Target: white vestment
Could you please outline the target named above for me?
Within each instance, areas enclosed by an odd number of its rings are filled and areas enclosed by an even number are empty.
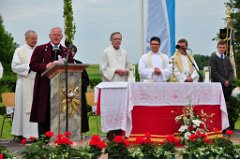
[[[185,81],[189,75],[193,80],[193,82],[198,82],[199,76],[199,75],[195,68],[193,66],[193,72],[191,73],[189,65],[192,62],[189,62],[189,60],[187,56],[185,55],[180,54],[180,56],[182,61],[183,67],[183,69],[182,74],[179,69],[176,65],[176,63],[174,67],[174,72],[177,82],[185,82]],[[195,58],[191,58],[192,61],[198,70],[199,70],[197,65],[194,59]]]
[[[169,64],[169,60],[168,56],[160,52],[156,53],[154,53],[151,51],[142,56],[139,61],[138,70],[141,77],[141,80],[153,80],[157,82],[162,82],[167,81],[171,74],[171,65]],[[160,75],[154,74],[154,68],[158,68],[161,70],[161,74]]]
[[[107,48],[106,48],[103,53],[100,65],[100,72],[102,75],[102,80],[103,82],[120,81],[126,81],[128,80],[128,76],[120,76],[120,75],[115,73],[115,70],[119,69],[128,70],[128,72],[131,68],[131,63],[127,53],[124,49],[121,48],[117,50],[111,46]]]
[[[0,80],[2,78],[3,74],[3,67],[0,61]]]
[[[16,92],[15,90],[16,95],[15,100],[16,100],[14,117],[13,121],[12,130],[12,134],[16,136],[24,136],[22,137],[28,138],[31,136],[38,138],[38,123],[29,122],[32,103],[33,95],[34,82],[36,73],[32,71],[29,73],[30,68],[29,65],[31,57],[33,52],[33,48],[32,48],[26,44],[25,45],[21,47],[16,49],[13,57],[12,64],[12,71],[16,73],[17,73],[17,77],[18,77],[16,85]]]

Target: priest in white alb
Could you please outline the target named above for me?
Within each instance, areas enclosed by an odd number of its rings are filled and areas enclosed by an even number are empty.
[[[159,37],[153,37],[150,39],[150,43],[151,51],[150,51],[142,56],[139,61],[138,70],[142,81],[149,81],[160,82],[164,82],[168,80],[171,74],[171,66],[169,63],[169,57],[165,54],[160,52],[159,50],[161,43],[161,41]]]
[[[17,75],[17,80],[15,94],[16,92],[16,96],[15,98],[16,102],[12,128],[12,134],[17,137],[25,138],[30,139],[28,138],[33,137],[38,138],[38,123],[29,122],[32,103],[33,95],[34,82],[36,73],[30,70],[29,64],[33,51],[34,50],[37,43],[37,35],[35,31],[31,30],[30,30],[25,33],[25,38],[26,44],[16,49],[12,60],[12,71],[16,73]]]
[[[196,69],[198,69],[198,67],[192,55],[188,53],[187,53],[186,49],[188,48],[188,43],[186,39],[180,39],[177,44],[177,50],[174,54],[172,58],[174,58],[174,74],[177,82],[198,82],[199,76],[199,75]]]
[[[114,32],[110,37],[110,38],[112,45],[105,49],[102,56],[100,66],[100,72],[102,76],[102,80],[103,82],[122,81],[127,81],[128,79],[129,71],[131,68],[131,62],[129,58],[126,50],[120,47],[122,39],[122,36],[120,32]]]
[[[102,81],[105,82],[123,82],[128,80],[129,72],[131,68],[131,63],[127,53],[124,49],[120,47],[122,39],[122,36],[120,32],[115,32],[110,35],[111,46],[110,46],[104,50],[101,60],[100,65],[100,72],[102,76]],[[113,111],[115,114],[111,113],[112,119],[113,120],[117,120],[123,116],[122,114],[123,114],[127,113],[127,109],[121,107],[122,105],[118,106],[115,107],[117,108],[106,108],[109,110],[105,110],[101,109],[102,120],[108,118],[110,119],[108,112],[110,110],[115,110],[115,112]],[[111,140],[112,139],[117,135],[122,135],[122,131],[121,128],[115,125],[117,127],[113,128],[109,128],[109,130],[107,134],[107,138]],[[109,125],[106,126],[109,127]]]

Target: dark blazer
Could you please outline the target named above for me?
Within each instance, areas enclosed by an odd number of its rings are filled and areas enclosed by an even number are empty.
[[[43,123],[49,122],[50,121],[46,121],[47,117],[47,115],[51,112],[48,112],[50,107],[50,80],[46,77],[41,77],[41,75],[46,69],[46,65],[49,63],[54,61],[54,54],[52,50],[52,47],[50,43],[48,43],[36,47],[32,55],[31,60],[29,65],[31,70],[37,72],[35,80],[34,89],[34,93],[32,106],[30,118],[30,121],[34,122]],[[67,56],[68,49],[60,45],[60,51],[61,49],[60,56],[63,58]],[[72,54],[69,54],[69,63],[73,63],[73,59]]]
[[[82,133],[90,131],[89,130],[88,115],[87,104],[86,97],[85,93],[87,92],[87,88],[89,83],[89,77],[86,70],[84,69],[82,73],[82,93],[81,91],[82,95],[82,122],[81,126],[82,124],[82,130],[81,128],[82,132],[81,130]],[[74,59],[74,62],[77,64],[82,64],[82,62]]]
[[[226,57],[223,59],[219,58],[216,54],[217,53],[213,53],[211,57],[210,56],[209,64],[211,67],[211,74],[212,82],[221,82],[225,99],[227,101],[231,94],[232,90],[231,84],[234,78],[234,72],[233,67],[230,60],[228,56],[224,56]],[[230,84],[230,86],[225,88],[224,83],[227,79],[228,80]]]

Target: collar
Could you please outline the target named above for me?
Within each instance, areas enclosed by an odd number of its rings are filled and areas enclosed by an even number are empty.
[[[50,45],[53,46],[51,47],[58,46],[59,49],[60,47],[60,43],[57,45],[56,45],[51,42],[50,41]]]
[[[223,56],[223,60],[225,57],[225,55],[223,54],[218,53],[220,52],[216,52],[216,54],[220,59],[222,54]]]

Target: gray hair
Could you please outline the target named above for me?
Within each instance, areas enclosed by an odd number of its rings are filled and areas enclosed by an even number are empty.
[[[25,40],[29,35],[31,33],[38,34],[36,32],[32,30],[28,30],[25,34]]]
[[[53,27],[50,31],[51,34],[53,30],[57,29],[61,30],[62,33],[62,28],[58,27]]]

